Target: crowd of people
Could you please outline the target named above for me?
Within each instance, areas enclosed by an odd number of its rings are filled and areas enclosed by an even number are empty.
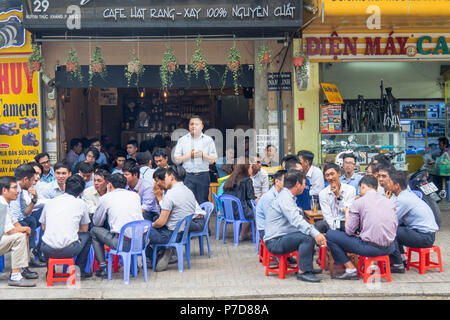
[[[91,277],[93,273],[85,272],[91,244],[100,268],[94,273],[98,277],[107,277],[104,245],[116,249],[121,228],[130,221],[148,220],[152,224],[146,249],[147,259],[151,259],[154,245],[168,243],[178,222],[189,215],[194,215],[188,231],[199,232],[205,228],[205,213],[198,205],[208,201],[212,167],[216,167],[223,180],[218,195],[231,194],[240,200],[245,218],[256,222],[256,226],[269,251],[275,254],[283,254],[298,250],[300,263],[297,278],[302,281],[319,282],[321,270],[313,268],[315,246],[328,246],[336,264],[345,265],[345,272],[335,278],[345,280],[358,278],[356,268],[347,257],[347,252],[369,256],[390,255],[391,272],[405,272],[403,246],[416,247],[431,247],[438,227],[431,209],[409,189],[407,173],[395,170],[386,157],[379,156],[369,165],[366,175],[356,173],[356,157],[352,154],[344,155],[342,170],[337,164],[326,164],[322,170],[313,164],[314,154],[306,149],[284,157],[278,170],[273,175],[273,186],[270,188],[269,176],[262,165],[277,166],[276,147],[268,146],[265,156],[245,154],[237,157],[234,149],[225,150],[225,157],[218,160],[214,139],[203,133],[203,123],[200,117],[192,116],[189,123],[189,132],[173,145],[161,138],[140,145],[134,140],[128,141],[124,151],[103,148],[99,139],[92,139],[85,143],[78,139],[73,140],[65,161],[56,163],[52,168],[48,153],[38,154],[32,162],[18,166],[13,176],[0,177],[0,209],[2,213],[0,221],[0,255],[11,252],[11,274],[8,285],[23,287],[36,286],[32,280],[38,278],[38,274],[28,268],[45,267],[49,258],[64,258],[78,256],[75,263],[80,267],[82,280]],[[158,249],[156,256],[156,271],[163,271],[178,258],[172,249]],[[310,210],[312,199],[320,205],[324,219],[311,226],[304,217],[304,210]],[[251,237],[250,224],[243,224],[240,236],[241,242]],[[129,248],[131,235],[125,232],[124,249]],[[238,207],[234,207],[234,216],[239,219]],[[257,202],[255,212],[251,201]]]

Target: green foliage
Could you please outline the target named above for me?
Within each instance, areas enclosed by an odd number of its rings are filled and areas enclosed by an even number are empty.
[[[81,67],[78,60],[78,55],[75,49],[71,48],[68,53],[68,55],[66,59],[66,71],[70,77],[74,79],[78,79],[79,83],[83,81],[83,77],[81,71]],[[69,64],[73,64],[74,70],[72,71],[68,70]]]
[[[92,81],[95,76],[100,76],[101,78],[105,79],[107,75],[107,71],[106,64],[104,60],[102,55],[101,50],[99,47],[95,47],[93,56],[91,57],[89,69],[89,85],[92,86]]]
[[[162,64],[160,68],[160,75],[162,87],[163,90],[167,90],[172,84],[174,74],[178,68],[178,63],[173,50],[170,46],[167,46],[163,57]]]
[[[32,54],[29,56],[28,61],[28,68],[30,71],[33,70],[32,64],[38,62],[36,63],[40,63],[41,70],[44,70],[45,63],[43,58],[41,54],[40,48],[38,44],[33,44],[32,47]]]
[[[239,87],[238,80],[240,68],[240,61],[241,57],[239,52],[235,45],[230,49],[227,59],[227,64],[225,68],[225,71],[222,78],[222,88],[225,86],[228,73],[228,72],[232,72],[233,79],[234,91],[235,95],[239,95]]]
[[[208,88],[210,88],[210,73],[209,75],[210,68],[205,57],[203,49],[201,47],[201,40],[200,36],[197,40],[197,48],[194,53],[192,58],[191,65],[191,71],[195,76],[198,80],[198,78],[200,71],[204,71],[204,77]]]
[[[136,55],[134,50],[130,50],[130,59],[126,67],[125,68],[125,76],[127,80],[127,86],[130,87],[131,81],[134,76],[136,78],[134,84],[137,88],[138,87],[140,78],[141,78],[145,71],[145,69],[142,63]]]
[[[256,63],[255,61],[257,71],[260,73],[267,69],[267,67],[271,62],[271,57],[272,59],[271,52],[266,44],[264,44],[258,48],[257,57]],[[268,57],[268,61],[266,61],[267,56]]]

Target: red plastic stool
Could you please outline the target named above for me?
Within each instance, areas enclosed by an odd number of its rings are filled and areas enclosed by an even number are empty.
[[[265,264],[263,263],[265,263],[264,259],[264,255],[266,248],[263,240],[261,239],[260,238],[259,247],[259,261],[261,264],[262,262],[264,266]]]
[[[74,262],[74,258],[60,259],[55,259],[49,258],[48,262],[47,277],[47,285],[48,287],[52,286],[53,282],[60,281],[66,281],[64,282],[70,281],[71,285],[75,285],[76,281],[76,276]],[[53,267],[57,265],[68,265],[69,269],[69,273],[55,273]]]
[[[439,268],[441,273],[443,270],[442,261],[440,247],[436,246],[433,246],[429,248],[407,248],[408,255],[407,265],[406,269],[409,270],[410,266],[416,268],[419,270],[419,274],[424,274],[427,269]],[[437,253],[438,263],[430,261],[430,254],[434,252]],[[417,252],[419,255],[419,261],[411,261],[412,252]]]
[[[358,270],[359,276],[363,276],[364,284],[368,282],[369,278],[386,278],[387,282],[391,282],[391,276],[389,256],[384,254],[384,256],[372,257],[358,256]],[[380,270],[380,274],[371,274],[372,268],[371,269],[372,262],[377,262],[378,266]]]
[[[319,255],[318,260],[320,266],[322,270],[324,270],[326,266],[326,246],[320,246],[319,249]]]
[[[268,249],[265,248],[263,265],[266,265],[266,270],[265,275],[268,276],[269,272],[273,273],[277,273],[280,279],[285,279],[285,274],[290,273],[297,273],[299,270],[299,262],[298,251],[294,251],[287,254],[277,255],[270,253]],[[287,260],[288,257],[297,257],[297,266],[293,267],[288,265]],[[270,262],[276,260],[273,258],[278,258],[278,265],[270,267]]]
[[[113,258],[113,263],[112,268],[114,273],[115,273],[119,272],[120,266],[120,258],[118,255],[114,255]],[[93,265],[93,272],[96,272],[99,267],[99,263],[98,262],[95,258],[95,254],[94,256]],[[110,249],[111,248],[105,245],[104,246],[105,252],[108,253],[109,253]],[[108,263],[108,261],[106,258],[106,263]]]

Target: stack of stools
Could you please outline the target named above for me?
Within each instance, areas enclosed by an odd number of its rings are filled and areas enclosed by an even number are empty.
[[[113,263],[112,268],[114,273],[115,273],[119,272],[120,266],[120,256],[116,255],[114,255],[113,258]],[[96,272],[99,267],[99,264],[95,258],[95,254],[94,256],[93,261],[93,272]],[[105,245],[104,244],[105,254],[110,252],[110,247]],[[106,258],[106,263],[108,263],[108,261]]]
[[[385,256],[371,257],[359,256],[358,261],[358,270],[359,276],[363,276],[364,283],[367,283],[370,278],[386,278],[387,282],[391,282],[391,276],[389,256],[387,255],[383,255]],[[380,272],[379,274],[371,274],[372,268],[371,269],[372,262],[377,262]]]
[[[270,271],[272,273],[277,273],[280,279],[284,279],[287,273],[297,273],[299,270],[299,259],[297,250],[287,254],[277,255],[270,253],[268,249],[264,247],[265,248],[263,264],[266,268],[265,276],[268,276]],[[288,257],[297,257],[297,265],[294,267],[288,265],[287,260]],[[275,258],[277,258],[279,263],[271,268],[270,263],[272,261],[276,261]]]
[[[74,263],[74,258],[61,259],[57,259],[49,258],[48,262],[47,279],[47,285],[48,287],[52,286],[53,282],[62,281],[66,282],[70,281],[71,285],[74,286],[76,282],[76,275]],[[64,265],[64,266],[63,273],[56,273],[54,269],[55,265]],[[64,272],[65,266],[68,266],[69,270],[69,273]]]
[[[420,274],[424,274],[427,269],[439,268],[440,272],[443,272],[441,253],[439,246],[433,246],[429,248],[407,248],[407,257],[408,255],[407,265],[406,269],[409,270],[410,266],[418,269]],[[430,261],[430,254],[434,252],[437,254],[438,259],[438,263]],[[411,261],[412,252],[417,252],[419,255],[419,261]]]

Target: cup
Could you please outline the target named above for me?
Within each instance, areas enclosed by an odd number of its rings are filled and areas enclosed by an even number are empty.
[[[313,213],[316,213],[317,211],[318,206],[318,202],[316,198],[312,197],[314,198],[311,198],[310,205],[311,203],[311,209]]]

